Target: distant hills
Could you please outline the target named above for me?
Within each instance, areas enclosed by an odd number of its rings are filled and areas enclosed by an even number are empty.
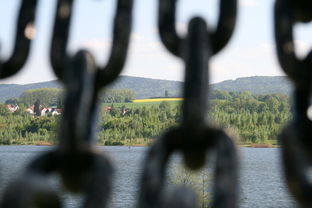
[[[137,98],[160,97],[165,95],[165,91],[169,91],[169,96],[173,96],[177,97],[182,95],[181,94],[183,83],[178,81],[161,80],[157,79],[146,78],[126,76],[120,76],[118,80],[107,88],[110,89],[124,89],[126,88],[131,90],[135,93],[135,97]],[[218,83],[211,85],[212,89],[216,89],[228,91],[249,91],[255,94],[267,94],[278,93],[289,94],[291,91],[291,86],[289,81],[283,76],[276,76],[272,77],[266,76],[255,76],[253,77],[240,78],[233,80],[228,80]],[[59,82],[55,81],[49,81],[47,82],[36,83],[23,85],[15,84],[0,84],[0,101],[4,101],[10,98],[14,97],[18,97],[25,91],[30,89],[45,88],[62,88],[62,86]]]
[[[3,102],[8,99],[11,98],[18,98],[24,91],[32,89],[43,88],[61,88],[62,86],[56,81],[49,81],[47,82],[36,83],[20,85],[21,84],[0,84],[0,101]]]
[[[229,92],[234,91],[238,92],[239,91],[249,91],[254,94],[272,94],[277,93],[286,94],[290,94],[292,89],[290,81],[284,76],[254,76],[252,77],[248,77],[240,78],[233,80],[228,80],[217,83],[212,85],[212,88],[215,89],[227,91]]]
[[[107,87],[107,89],[128,89],[132,90],[135,94],[135,98],[160,97],[165,95],[166,89],[169,93],[169,96],[181,96],[180,94],[181,90],[182,82],[176,81],[163,80],[147,78],[136,77],[128,76],[120,76],[116,82]],[[28,84],[21,85],[17,84],[0,84],[0,102],[8,99],[13,97],[17,98],[25,91],[30,89],[45,88],[62,88],[62,85],[57,81],[47,81],[49,82],[44,82]]]

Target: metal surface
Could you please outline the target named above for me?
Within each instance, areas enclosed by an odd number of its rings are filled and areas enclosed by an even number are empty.
[[[74,4],[74,0],[58,0],[55,16],[50,55],[53,70],[66,89],[65,106],[59,133],[59,146],[32,161],[19,179],[9,184],[2,198],[1,207],[5,208],[20,207],[48,207],[55,208],[63,206],[59,195],[48,182],[51,174],[58,174],[65,188],[70,192],[81,193],[84,197],[83,207],[106,207],[112,187],[113,166],[106,156],[94,151],[94,132],[93,127],[96,120],[99,91],[117,78],[125,64],[130,37],[132,21],[133,0],[116,0],[116,12],[112,38],[113,42],[109,59],[105,67],[97,66],[90,52],[82,50],[73,55],[66,52]],[[186,37],[180,37],[175,28],[175,20],[177,0],[159,0],[158,24],[161,40],[170,52],[183,60],[185,67],[185,77],[183,109],[183,119],[180,125],[162,134],[149,149],[144,163],[137,206],[141,208],[164,207],[190,208],[197,207],[195,193],[187,188],[177,188],[171,195],[165,195],[163,189],[166,178],[167,162],[174,152],[182,153],[186,166],[192,169],[200,169],[205,163],[207,153],[214,152],[216,156],[213,197],[211,208],[238,208],[238,159],[235,146],[231,138],[222,130],[211,127],[206,117],[209,77],[209,59],[224,48],[232,35],[236,23],[237,0],[220,0],[220,13],[215,31],[207,27],[205,20],[197,16],[190,20]],[[311,104],[312,70],[312,50],[305,58],[300,59],[296,56],[293,38],[293,27],[296,22],[309,22],[312,18],[312,2],[307,0],[275,0],[275,35],[278,58],[282,67],[294,84],[295,93],[294,119],[281,134],[282,152],[285,173],[289,189],[301,207],[312,207],[312,183],[308,176],[312,161],[312,124],[307,115],[307,111]],[[5,78],[16,74],[26,62],[29,52],[37,4],[37,0],[23,0],[19,9],[13,54],[7,61],[0,61],[0,78]]]

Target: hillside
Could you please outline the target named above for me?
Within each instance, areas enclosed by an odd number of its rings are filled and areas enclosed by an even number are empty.
[[[2,100],[2,102],[10,98],[16,98],[20,96],[24,91],[32,89],[43,88],[61,88],[61,85],[56,81],[49,81],[47,82],[35,83],[22,85],[16,84],[0,84],[0,103]]]
[[[235,80],[228,80],[218,83],[211,85],[212,89],[216,89],[228,91],[249,91],[255,94],[267,94],[278,93],[289,94],[291,90],[290,82],[285,78],[287,77],[279,76],[272,77],[262,76],[239,78]],[[181,96],[181,90],[182,82],[176,81],[163,80],[146,78],[135,77],[127,76],[120,76],[120,78],[114,83],[107,88],[110,89],[124,89],[126,88],[132,90],[135,94],[135,98],[140,98],[157,97],[164,96],[166,89],[169,93],[169,96]],[[21,85],[15,84],[0,84],[0,101],[4,101],[10,98],[14,97],[18,97],[26,90],[40,88],[61,88],[61,85],[56,81],[51,81],[47,82],[37,83]]]
[[[126,76],[120,76],[120,78],[114,83],[109,86],[109,89],[128,89],[132,90],[135,94],[135,98],[139,98],[158,97],[164,96],[166,89],[169,93],[169,96],[182,96],[180,95],[182,84],[182,82],[176,81],[163,80],[147,78],[136,77]]]
[[[169,96],[180,96],[180,90],[182,83],[178,81],[174,81],[164,80],[145,78],[126,76],[120,76],[118,80],[106,88],[109,89],[128,89],[132,90],[135,94],[135,98],[157,97],[164,96],[166,89],[169,93]],[[25,91],[30,89],[45,88],[60,88],[63,86],[59,82],[55,81],[46,82],[27,84],[23,85],[13,84],[0,84],[0,102],[3,102],[8,99],[13,97],[17,98]]]
[[[233,80],[228,80],[215,84],[212,85],[212,88],[215,89],[227,91],[249,91],[253,93],[254,94],[271,94],[275,93],[290,94],[291,90],[291,85],[289,80],[284,76],[253,76],[255,77],[250,77],[240,78]]]

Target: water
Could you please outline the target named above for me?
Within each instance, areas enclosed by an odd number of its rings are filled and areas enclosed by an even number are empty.
[[[285,208],[290,207],[295,207],[295,204],[286,191],[281,175],[279,157],[279,149],[271,148],[240,148],[241,158],[241,170],[240,175],[241,191],[240,195],[241,199],[241,207],[246,208],[255,207],[267,208],[272,207],[276,208],[281,207]],[[141,163],[147,148],[143,147],[97,147],[108,154],[115,165],[114,190],[112,196],[110,207],[118,208],[135,207],[136,195],[138,188],[138,181],[142,168]],[[32,158],[41,153],[50,149],[52,147],[32,146],[0,146],[0,194],[2,194],[4,187],[13,179],[22,173],[23,169],[27,163]],[[81,201],[80,197],[66,194],[64,200],[66,207],[76,207]]]

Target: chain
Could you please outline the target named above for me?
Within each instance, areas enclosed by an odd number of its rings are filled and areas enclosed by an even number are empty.
[[[312,51],[310,51],[306,57],[300,59],[296,56],[295,49],[295,45],[293,37],[293,28],[296,22],[308,22],[312,20],[312,2],[307,0],[293,1],[295,0],[276,0],[275,5],[275,38],[278,58],[281,66],[285,72],[293,82],[294,86],[294,119],[283,131],[280,136],[282,147],[282,156],[285,174],[289,190],[302,207],[312,207],[312,183],[309,177],[309,170],[312,164],[312,143],[311,139],[312,131],[312,123],[308,116],[308,110],[311,105],[312,69]]]
[[[125,62],[131,28],[132,10],[133,0],[118,0],[114,24],[112,49],[108,64],[102,68],[97,66],[92,55],[88,51],[82,50],[76,53],[74,56],[67,54],[66,49],[73,4],[73,0],[58,0],[51,50],[51,62],[55,73],[64,84],[66,88],[65,105],[64,112],[60,126],[62,127],[59,132],[59,147],[40,156],[29,164],[25,172],[21,178],[11,184],[6,190],[2,204],[2,208],[23,207],[32,207],[35,205],[39,207],[62,207],[58,194],[53,188],[48,186],[48,178],[51,174],[56,173],[60,175],[64,187],[71,192],[76,193],[82,193],[85,198],[83,207],[106,207],[110,192],[111,192],[113,168],[108,158],[96,152],[93,146],[94,135],[93,127],[96,120],[99,91],[108,84],[117,78],[122,69]]]
[[[6,78],[11,76],[15,74],[22,68],[26,61],[28,57],[30,49],[31,40],[32,38],[25,33],[33,26],[35,17],[35,13],[37,5],[37,0],[30,0],[28,1],[22,1],[19,11],[19,15],[18,17],[16,30],[15,43],[12,54],[10,58],[4,62],[0,59],[0,79]]]
[[[179,188],[171,195],[165,197],[163,194],[166,166],[171,155],[177,151],[182,153],[186,166],[192,169],[199,169],[204,165],[207,151],[216,150],[217,159],[215,170],[215,176],[214,199],[212,203],[212,207],[217,207],[232,208],[237,207],[237,155],[235,147],[232,140],[221,130],[210,127],[207,123],[206,115],[207,115],[208,74],[209,68],[208,64],[210,57],[220,51],[227,43],[234,29],[236,13],[236,0],[221,1],[220,6],[220,15],[216,30],[211,32],[203,19],[199,17],[195,17],[190,20],[186,37],[182,39],[177,33],[175,29],[175,11],[177,0],[159,0],[159,31],[162,41],[169,51],[183,60],[185,65],[185,77],[183,111],[183,120],[180,126],[170,130],[156,140],[149,150],[145,161],[143,174],[141,180],[141,186],[138,207],[142,208],[159,207],[181,207],[185,208],[196,207],[196,197],[190,190],[183,188]]]
[[[54,23],[50,54],[51,64],[56,75],[66,88],[65,107],[58,136],[59,146],[33,160],[28,166],[20,178],[10,184],[5,191],[1,205],[2,208],[21,207],[62,207],[59,195],[48,182],[49,177],[55,173],[59,174],[63,185],[68,191],[82,194],[85,198],[83,207],[106,207],[112,186],[113,167],[107,157],[94,150],[94,132],[93,127],[96,120],[99,91],[117,78],[125,64],[131,30],[133,0],[118,0],[117,2],[113,33],[113,42],[109,59],[105,67],[101,67],[96,64],[93,55],[84,49],[73,55],[67,52],[67,45],[73,11],[74,0],[58,0]],[[188,188],[176,188],[173,193],[165,196],[164,189],[168,159],[176,152],[181,152],[187,167],[193,170],[203,168],[207,153],[214,151],[216,155],[214,196],[211,207],[237,207],[238,193],[238,159],[235,146],[231,138],[222,130],[210,126],[207,117],[207,101],[209,77],[209,60],[226,46],[234,30],[237,8],[236,0],[220,0],[220,8],[218,22],[214,31],[207,27],[205,20],[197,16],[190,20],[186,37],[182,38],[175,29],[177,0],[159,0],[158,26],[161,39],[166,48],[173,54],[185,62],[185,77],[183,109],[183,118],[180,125],[162,134],[148,150],[141,179],[138,208],[171,207],[187,208],[196,207],[196,195]],[[289,190],[302,207],[312,207],[312,183],[308,176],[312,160],[312,123],[306,114],[311,105],[312,81],[312,50],[302,60],[296,56],[293,35],[293,28],[296,22],[310,22],[312,18],[312,2],[307,0],[275,0],[275,36],[278,58],[283,70],[294,83],[294,119],[283,131],[280,136],[284,168]],[[27,33],[34,26],[37,4],[37,0],[23,0],[20,5],[13,52],[10,58],[5,61],[0,60],[0,79],[7,78],[17,73],[25,63],[29,54],[32,36]]]

